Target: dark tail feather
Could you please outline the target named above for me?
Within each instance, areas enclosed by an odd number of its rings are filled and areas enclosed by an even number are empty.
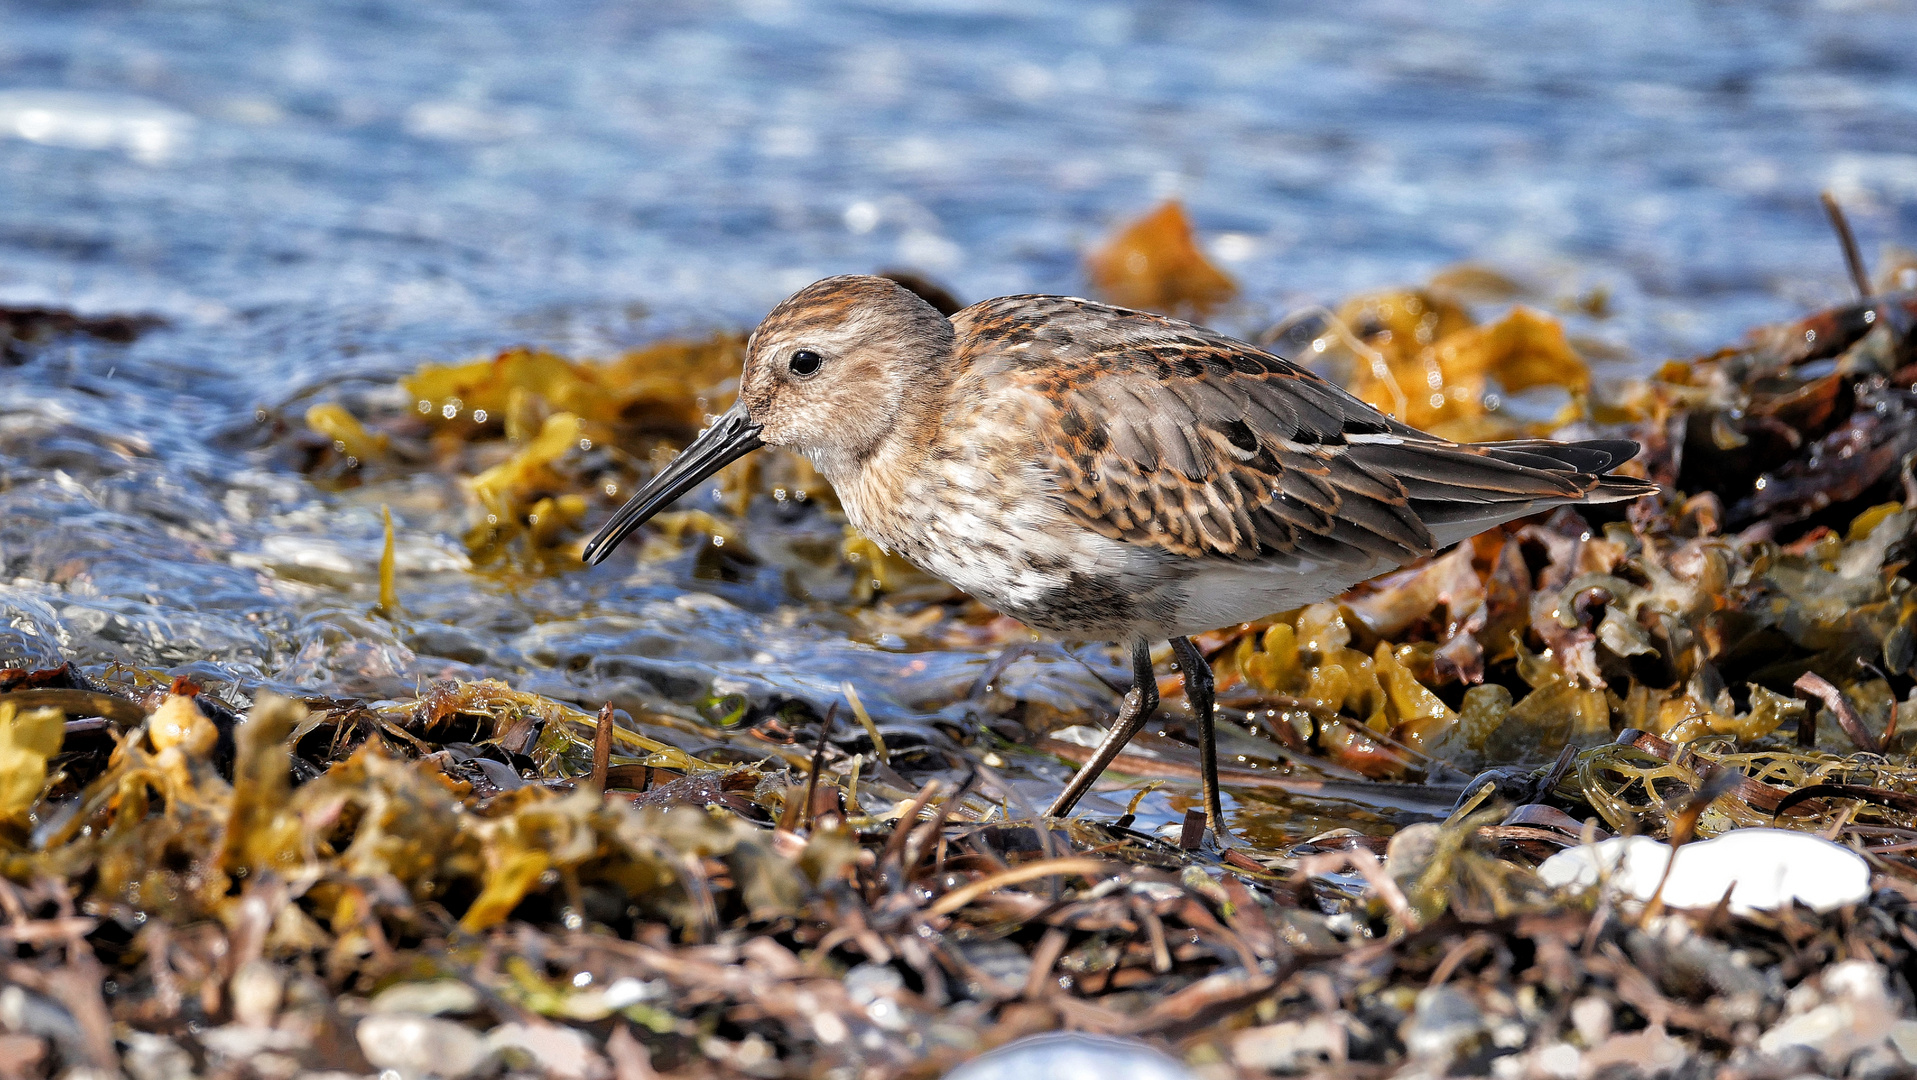
[[[1462,445],[1435,440],[1428,442],[1408,440],[1397,443],[1356,443],[1347,451],[1368,469],[1392,476],[1403,488],[1410,509],[1430,530],[1439,548],[1489,527],[1557,506],[1625,501],[1656,492],[1657,486],[1645,480],[1607,474],[1639,453],[1638,443],[1626,440],[1599,440],[1571,443],[1531,440]]]
[[[1637,478],[1608,475],[1609,471],[1635,458],[1640,450],[1639,444],[1630,440],[1596,440],[1573,443],[1558,443],[1545,440],[1524,440],[1498,443],[1479,444],[1475,447],[1493,458],[1526,468],[1552,472],[1582,474],[1572,478],[1586,489],[1580,501],[1593,502],[1621,501],[1655,493],[1658,485]]]
[[[1568,469],[1579,472],[1598,473],[1605,472],[1634,458],[1640,450],[1639,444],[1629,440],[1600,440],[1571,443],[1563,443],[1544,440],[1518,440],[1505,442],[1474,444],[1473,448],[1501,460],[1531,459],[1555,462],[1558,470]]]

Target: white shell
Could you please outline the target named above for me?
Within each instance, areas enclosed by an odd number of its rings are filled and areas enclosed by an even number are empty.
[[[944,1080],[1104,1080],[1198,1080],[1189,1069],[1147,1044],[1130,1039],[1066,1032],[1053,1032],[1019,1038],[950,1072]]]
[[[1730,889],[1730,910],[1739,914],[1777,909],[1795,900],[1821,912],[1863,901],[1869,894],[1869,867],[1863,858],[1850,849],[1808,833],[1784,829],[1748,828],[1736,830],[1711,840],[1684,845],[1661,894],[1665,905],[1681,908],[1713,908]],[[1542,880],[1555,887],[1587,888],[1599,882],[1600,870],[1622,894],[1649,901],[1671,857],[1669,845],[1644,836],[1615,838],[1593,845],[1570,848],[1548,858],[1537,870]]]

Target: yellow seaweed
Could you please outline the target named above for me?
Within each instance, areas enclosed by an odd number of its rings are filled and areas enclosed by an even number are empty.
[[[390,447],[390,439],[386,434],[370,432],[343,406],[337,403],[321,403],[311,407],[305,412],[304,420],[309,428],[332,440],[336,451],[360,462],[371,461],[385,454]]]
[[[1177,201],[1169,201],[1121,230],[1107,245],[1087,258],[1087,273],[1099,295],[1119,305],[1199,318],[1236,296],[1237,285],[1205,257],[1196,244],[1190,219]]]
[[[0,819],[15,820],[23,818],[39,798],[47,782],[49,759],[59,753],[64,738],[64,716],[60,710],[50,708],[23,710],[8,702],[0,704]]]
[[[377,611],[390,617],[399,614],[396,587],[395,535],[390,508],[383,504],[381,508],[383,524],[383,542],[378,573],[378,596]]]
[[[743,359],[743,336],[719,333],[702,341],[664,341],[631,351],[609,362],[580,362],[545,351],[522,348],[504,350],[488,360],[449,365],[424,365],[401,382],[419,415],[437,424],[496,425],[517,436],[533,430],[529,425],[542,411],[565,412],[595,423],[620,422],[638,411],[661,410],[683,425],[701,426],[701,415],[722,410]]]
[[[1560,386],[1572,392],[1575,398],[1556,419],[1540,427],[1547,430],[1576,417],[1581,410],[1575,399],[1590,391],[1590,370],[1568,343],[1561,325],[1552,317],[1518,306],[1496,323],[1474,327],[1460,308],[1423,293],[1388,293],[1352,301],[1341,310],[1338,317],[1357,330],[1378,356],[1353,364],[1348,389],[1357,397],[1413,426],[1461,441],[1482,441],[1530,433],[1523,424],[1498,414],[1492,392],[1512,393],[1542,386]]]
[[[270,694],[262,694],[236,733],[236,754],[232,803],[227,819],[221,864],[227,874],[240,878],[269,868],[289,872],[301,861],[303,826],[297,815],[286,812],[290,786],[286,742],[306,713],[304,705]]]
[[[565,486],[565,481],[553,471],[553,465],[572,451],[585,448],[584,422],[575,414],[564,412],[547,417],[538,435],[507,460],[470,479],[469,486],[484,512],[467,537],[468,548],[481,553],[539,523],[526,520],[528,500],[536,494]],[[560,514],[575,520],[584,513],[583,499],[573,494],[564,508],[548,499],[546,535],[559,527]]]

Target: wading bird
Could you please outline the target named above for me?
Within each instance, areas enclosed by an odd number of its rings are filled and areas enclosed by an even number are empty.
[[[1656,490],[1648,481],[1605,474],[1639,450],[1630,441],[1453,443],[1399,423],[1311,373],[1257,347],[1185,322],[1068,297],[1028,295],[985,300],[948,317],[886,277],[842,276],[815,282],[772,309],[750,338],[737,402],[626,503],[583,551],[593,565],[636,528],[724,465],[763,445],[790,446],[816,465],[861,533],[1002,612],[1056,638],[1124,643],[1135,680],[1107,737],[1047,811],[1064,816],[1154,712],[1158,700],[1149,649],[1157,639],[1171,642],[1198,722],[1207,818],[1218,843],[1227,843],[1219,796],[1210,666],[1189,636],[1311,603],[1511,519],[1565,504],[1625,501]]]

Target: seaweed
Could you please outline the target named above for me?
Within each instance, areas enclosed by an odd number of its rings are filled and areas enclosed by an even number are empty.
[[[1166,312],[1184,317],[1202,318],[1236,296],[1239,286],[1209,261],[1198,246],[1190,220],[1179,202],[1169,201],[1123,228],[1103,247],[1086,258],[1087,275],[1100,295],[1122,306]]]

